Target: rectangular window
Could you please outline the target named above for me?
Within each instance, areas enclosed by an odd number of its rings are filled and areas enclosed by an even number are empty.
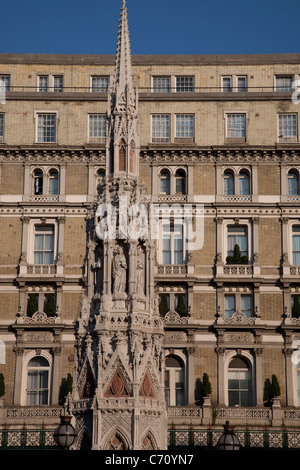
[[[50,226],[35,226],[34,253],[34,264],[42,265],[46,265],[53,264],[54,260],[54,227]]]
[[[176,92],[194,92],[194,77],[192,76],[180,76],[176,77]]]
[[[248,256],[248,246],[247,227],[243,226],[229,226],[228,229],[227,241],[228,245],[228,249],[227,256],[233,257],[235,253],[234,254],[234,249],[237,244],[238,246],[240,251],[240,255],[241,257],[246,256]],[[239,265],[239,262],[235,263]]]
[[[293,91],[293,76],[277,76],[275,79],[275,91],[278,92],[289,92]]]
[[[179,139],[189,139],[189,140],[194,138],[194,115],[176,115],[176,138]]]
[[[5,117],[4,113],[0,113],[0,142],[4,142],[4,124],[5,120],[4,115]]]
[[[55,143],[56,141],[56,128],[57,116],[54,112],[50,114],[38,114],[37,117],[38,121],[37,126],[37,142],[44,143]]]
[[[152,142],[158,142],[162,143],[171,141],[170,140],[170,115],[158,114],[160,115],[153,115],[152,118]]]
[[[232,90],[232,77],[230,76],[226,77],[222,77],[222,91],[225,92],[231,92]]]
[[[241,295],[241,312],[248,318],[250,318],[252,315],[252,308],[251,295]]]
[[[5,91],[10,91],[10,75],[6,75],[6,74],[4,75],[0,75],[0,83],[1,81],[3,85],[4,83]]]
[[[240,92],[247,92],[247,77],[245,76],[238,76],[237,79],[237,91]]]
[[[163,76],[161,77],[153,77],[152,82],[152,91],[155,93],[167,93],[171,91],[171,77],[167,76]]]
[[[108,76],[93,76],[91,80],[92,93],[93,92],[102,93],[106,93],[108,90],[109,84],[109,80],[110,80]]]
[[[162,227],[163,232],[162,235],[162,264],[183,264],[183,229],[182,225],[174,225],[173,227],[165,226]]]
[[[225,317],[230,319],[235,312],[235,296],[233,295],[225,295]]]
[[[229,139],[236,139],[244,141],[246,140],[246,114],[242,113],[240,114],[228,114],[227,117],[227,122],[226,137]]]
[[[54,76],[53,79],[53,91],[56,92],[63,92],[63,76]]]
[[[38,79],[38,86],[39,92],[48,92],[49,88],[49,76],[45,75],[46,76],[39,76]]]
[[[97,114],[92,114],[94,115],[89,115],[89,140],[92,141],[99,141],[105,138],[106,134],[106,117],[105,115]]]
[[[293,253],[292,251],[293,259],[293,265],[298,266],[300,266],[300,226],[293,226],[292,229],[292,247]]]
[[[279,142],[297,142],[297,134],[298,136],[297,127],[297,115],[295,114],[282,114],[278,115],[278,136]]]

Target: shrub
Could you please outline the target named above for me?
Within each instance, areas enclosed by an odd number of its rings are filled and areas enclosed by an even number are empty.
[[[278,380],[276,376],[276,375],[273,374],[271,380],[271,398],[279,397],[281,393],[281,392]]]
[[[0,397],[3,397],[5,394],[5,388],[4,377],[2,373],[0,375]]]
[[[212,389],[211,384],[209,380],[209,377],[207,373],[204,373],[203,376],[202,386],[202,390],[203,396],[207,396],[211,394],[212,393]]]

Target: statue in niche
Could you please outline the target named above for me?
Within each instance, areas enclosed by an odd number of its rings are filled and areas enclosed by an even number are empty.
[[[126,259],[121,246],[118,246],[116,256],[114,257],[113,264],[113,269],[114,283],[113,292],[116,293],[124,293],[126,290],[126,274],[127,266]]]
[[[137,279],[137,294],[140,295],[144,296],[144,265],[142,260],[139,256],[137,259],[136,273]]]

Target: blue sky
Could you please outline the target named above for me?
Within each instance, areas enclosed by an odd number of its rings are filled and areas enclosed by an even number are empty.
[[[283,53],[300,52],[300,0],[285,3],[281,0],[251,0],[247,2],[240,0],[147,0],[127,0],[128,14],[132,54],[230,54],[253,53]],[[77,0],[53,0],[46,2],[39,0],[14,0],[2,2],[1,13],[1,43],[0,52],[19,53],[115,54],[119,16],[122,0],[90,0],[85,2]]]

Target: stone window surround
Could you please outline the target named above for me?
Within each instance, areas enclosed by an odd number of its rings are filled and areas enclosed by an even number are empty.
[[[170,196],[176,195],[176,186],[175,177],[177,170],[183,170],[186,174],[186,195],[193,195],[193,166],[187,165],[162,165],[158,166],[152,166],[152,194],[154,198],[160,195],[160,175],[163,170],[169,171],[170,175]],[[185,196],[183,195],[177,195],[180,196]]]
[[[44,144],[51,145],[58,144],[58,130],[59,112],[56,110],[45,109],[47,110],[40,109],[42,110],[34,110],[35,133],[34,139],[34,143],[39,145]],[[56,142],[39,142],[38,139],[38,116],[43,114],[48,115],[55,115],[56,117],[55,141]]]
[[[46,164],[36,164],[34,165],[25,163],[24,178],[24,189],[23,202],[29,201],[35,197],[33,191],[33,184],[34,172],[39,169],[43,172],[43,197],[47,199],[53,197],[48,195],[48,178],[50,170],[54,170],[58,171],[59,181],[59,194],[56,196],[59,202],[64,202],[65,198],[66,167],[65,164],[56,165]],[[36,198],[42,198],[41,196]]]
[[[178,93],[177,90],[177,78],[188,77],[193,77],[194,79],[193,87],[195,91],[195,76],[191,74],[178,75],[168,74],[163,75],[159,74],[154,74],[150,76],[151,84],[151,91],[153,94],[153,78],[170,78],[170,91],[167,93],[172,92]],[[183,93],[186,93],[184,90]]]
[[[256,253],[254,243],[258,241],[258,235],[255,234],[253,228],[258,224],[253,224],[250,219],[224,219],[221,223],[217,224],[217,253],[222,253],[222,260],[225,265],[226,263],[227,251],[227,246],[228,226],[247,226],[248,257],[248,264],[251,264],[252,256]]]
[[[52,378],[53,372],[52,374],[53,364],[53,358],[49,351],[41,349],[40,351],[34,350],[28,351],[23,355],[22,362],[22,370],[21,387],[21,391],[20,402],[21,406],[27,406],[27,384],[28,364],[31,359],[38,355],[42,356],[48,361],[49,365],[48,388],[49,392],[48,399],[48,405],[51,404],[52,399],[52,395],[51,391],[52,387]]]
[[[256,403],[256,393],[255,360],[253,356],[250,351],[246,350],[226,350],[224,356],[219,356],[219,358],[222,357],[222,364],[218,364],[221,366],[219,379],[219,383],[220,397],[219,404],[223,403],[228,407],[228,373],[229,365],[232,359],[237,355],[238,355],[245,359],[249,364],[251,372],[252,394],[252,402],[254,407]]]
[[[56,73],[49,75],[51,74],[44,73],[46,74],[39,73],[37,76],[37,91],[41,90],[40,89],[40,78],[43,77],[48,77],[48,81],[47,92],[54,92],[54,79],[57,77],[64,79],[64,77],[63,73]],[[63,89],[64,87],[64,82],[63,84]]]
[[[226,92],[228,90],[224,90],[223,79],[226,78],[230,78],[231,80],[230,85],[231,83],[231,88],[230,92],[239,92],[238,87],[238,78],[246,78],[246,83],[245,88],[246,86],[246,91],[248,91],[248,78],[247,74],[237,74],[239,75],[233,74],[230,74],[226,75],[222,75],[221,78],[221,88],[222,92]]]

